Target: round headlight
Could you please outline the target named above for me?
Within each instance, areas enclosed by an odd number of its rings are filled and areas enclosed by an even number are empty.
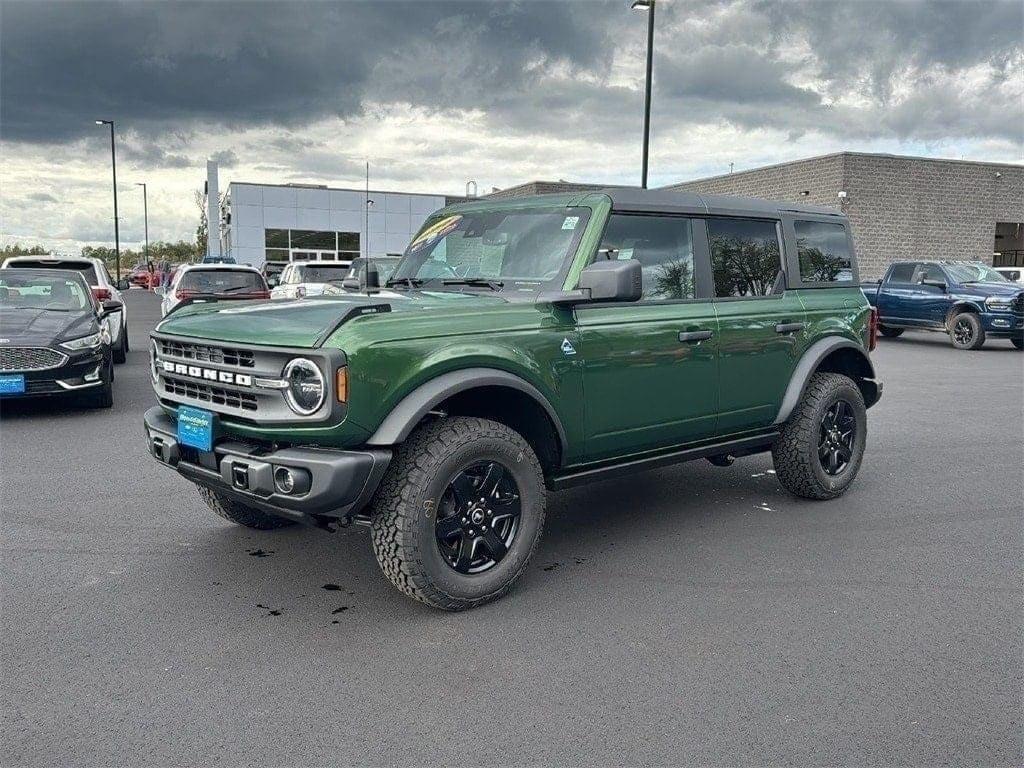
[[[297,358],[290,361],[286,366],[283,373],[283,377],[288,387],[284,390],[287,403],[292,410],[301,415],[310,415],[320,408],[326,398],[326,389],[323,375],[318,366],[308,359]]]
[[[151,379],[154,386],[158,384],[158,364],[157,357],[158,353],[157,346],[155,341],[151,341],[150,348],[150,357]]]

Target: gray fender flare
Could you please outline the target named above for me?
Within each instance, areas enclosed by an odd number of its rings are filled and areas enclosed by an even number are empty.
[[[795,368],[789,384],[787,388],[774,424],[782,424],[787,420],[799,401],[811,377],[821,362],[831,353],[841,348],[852,348],[862,357],[870,372],[870,378],[875,379],[874,369],[870,359],[861,346],[844,337],[833,336],[818,340],[807,349]]]
[[[365,444],[373,446],[388,446],[403,442],[422,418],[444,400],[459,392],[479,387],[498,386],[510,388],[526,394],[542,406],[554,425],[563,451],[567,449],[566,435],[560,419],[548,400],[536,387],[520,377],[503,370],[490,368],[469,368],[443,374],[423,384],[404,397],[384,420]]]

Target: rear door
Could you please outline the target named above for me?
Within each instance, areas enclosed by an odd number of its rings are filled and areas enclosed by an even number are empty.
[[[709,217],[707,223],[719,337],[720,402],[717,432],[723,435],[771,425],[774,420],[798,359],[804,348],[805,311],[796,290],[786,290],[782,253],[781,221],[771,219]]]
[[[586,451],[590,460],[679,444],[712,436],[715,427],[718,389],[717,326],[710,294],[704,220],[682,216],[614,213],[608,221],[597,258],[635,259],[641,263],[643,274],[643,298],[629,304],[579,305],[576,309],[584,374]],[[571,345],[562,349],[567,354],[576,354]]]

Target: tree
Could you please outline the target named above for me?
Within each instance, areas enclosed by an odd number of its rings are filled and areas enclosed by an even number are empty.
[[[694,297],[694,287],[692,265],[690,261],[676,260],[658,266],[658,270],[654,278],[655,290],[652,295],[662,299],[686,299]]]
[[[39,245],[27,246],[23,246],[18,243],[4,246],[0,252],[0,259],[17,256],[40,256],[50,254],[49,250]]]
[[[200,212],[200,217],[196,232],[196,250],[200,258],[206,254],[208,249],[208,220],[206,204],[206,195],[197,190],[194,193],[194,200]]]

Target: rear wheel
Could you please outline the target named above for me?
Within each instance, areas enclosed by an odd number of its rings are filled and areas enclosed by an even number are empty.
[[[774,465],[780,483],[793,494],[809,499],[829,499],[841,495],[854,480],[861,464],[866,442],[866,409],[860,389],[849,377],[833,373],[816,373],[811,379],[801,399],[772,449]]]
[[[454,611],[475,607],[504,595],[524,570],[539,540],[544,520],[546,496],[542,470],[533,450],[522,436],[503,424],[479,418],[451,417],[422,426],[399,447],[373,502],[372,544],[381,570],[401,592],[434,607]]]
[[[882,336],[893,338],[899,337],[903,334],[905,329],[901,328],[883,325],[879,325],[879,331]]]
[[[271,515],[249,506],[244,505],[225,495],[202,486],[197,487],[200,496],[211,510],[226,520],[242,526],[258,530],[270,530],[285,527],[292,524],[292,521]]]
[[[965,350],[975,350],[981,348],[985,341],[985,333],[978,315],[971,312],[961,312],[953,317],[950,323],[949,334],[954,347]]]

